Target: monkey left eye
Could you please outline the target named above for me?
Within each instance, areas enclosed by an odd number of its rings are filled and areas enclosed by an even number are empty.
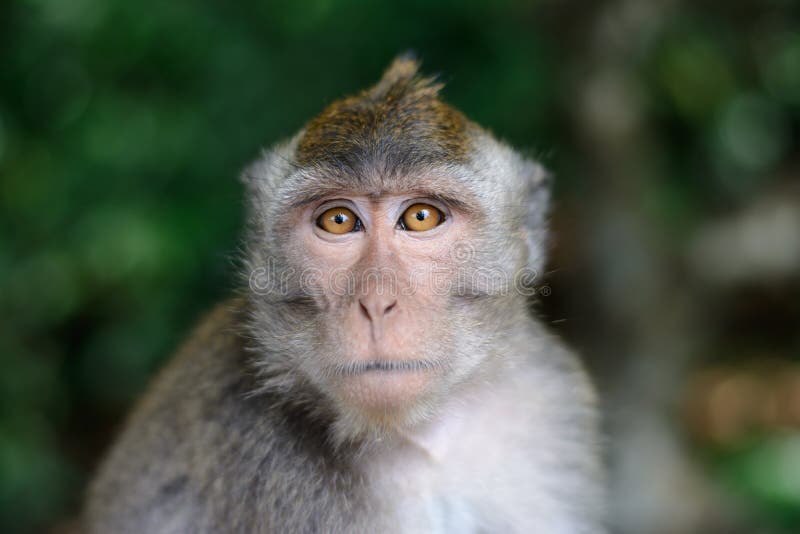
[[[429,204],[417,203],[406,209],[398,223],[401,229],[411,231],[420,232],[429,230],[444,222],[444,214],[437,208]]]

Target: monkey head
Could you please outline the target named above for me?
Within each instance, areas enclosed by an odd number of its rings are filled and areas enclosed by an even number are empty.
[[[546,175],[538,165],[516,153],[439,98],[441,83],[419,75],[416,61],[403,57],[396,59],[376,85],[356,95],[332,103],[292,139],[267,152],[244,172],[250,206],[249,231],[245,246],[250,315],[247,334],[254,340],[253,361],[262,388],[289,393],[313,412],[328,414],[337,440],[405,428],[431,416],[454,388],[464,387],[492,372],[492,363],[503,356],[502,347],[527,318],[527,295],[544,259],[548,189]]]

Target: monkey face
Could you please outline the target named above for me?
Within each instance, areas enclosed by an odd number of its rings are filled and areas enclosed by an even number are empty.
[[[419,192],[405,194],[365,195],[340,193],[308,203],[292,214],[295,246],[288,251],[293,265],[303,266],[299,279],[304,293],[312,297],[317,314],[316,346],[323,347],[307,370],[317,383],[339,402],[380,417],[396,415],[431,398],[452,366],[454,327],[458,313],[452,300],[453,289],[460,274],[453,257],[456,245],[469,239],[472,220],[469,214],[443,199]]]
[[[527,317],[525,297],[514,288],[514,273],[525,265],[528,257],[522,216],[516,190],[501,186],[498,179],[479,174],[468,165],[431,166],[402,173],[381,171],[381,165],[372,164],[354,173],[332,167],[281,170],[279,158],[254,169],[258,215],[255,238],[250,240],[251,272],[268,265],[276,276],[271,291],[252,296],[256,311],[250,330],[266,354],[255,360],[263,375],[286,381],[300,379],[311,384],[319,396],[306,403],[331,405],[338,421],[349,420],[347,432],[406,427],[429,417],[454,390],[493,368],[482,363],[501,357],[494,349],[514,326]],[[280,178],[272,185],[262,177],[269,177],[267,170]],[[494,173],[509,171],[494,163]]]

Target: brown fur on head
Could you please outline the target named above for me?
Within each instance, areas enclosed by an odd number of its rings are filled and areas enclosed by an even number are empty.
[[[390,166],[419,164],[425,162],[464,162],[468,150],[467,121],[463,114],[440,100],[439,92],[443,85],[431,77],[423,77],[418,74],[419,63],[408,56],[401,56],[394,61],[376,85],[358,94],[334,102],[308,124],[297,146],[296,158],[299,165],[311,165],[323,162],[355,169],[362,165],[383,162]]]

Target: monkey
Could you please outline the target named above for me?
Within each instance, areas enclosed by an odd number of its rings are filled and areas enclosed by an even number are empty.
[[[443,101],[439,77],[422,75],[417,58],[399,55],[374,86],[331,103],[292,137],[264,153],[241,174],[247,205],[239,282],[233,296],[209,313],[156,378],[131,413],[89,486],[83,516],[86,533],[494,533],[595,534],[605,532],[604,477],[596,393],[578,358],[535,317],[530,304],[546,255],[551,174]]]

